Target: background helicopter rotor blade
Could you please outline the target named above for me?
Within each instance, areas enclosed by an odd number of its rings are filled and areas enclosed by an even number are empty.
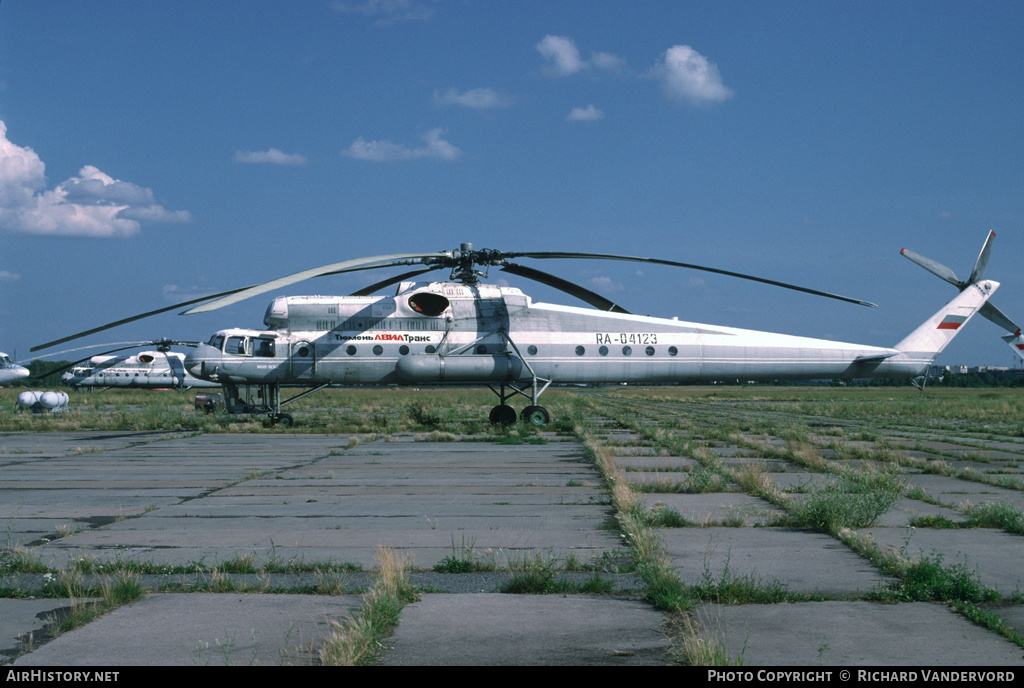
[[[565,292],[579,299],[600,310],[628,314],[629,312],[602,296],[561,278],[535,269],[511,263],[507,263],[499,269],[506,272],[530,279]]]
[[[184,312],[185,315],[211,311],[224,307],[266,292],[282,288],[310,278],[358,270],[425,263],[432,259],[442,259],[451,258],[449,253],[408,253],[378,256],[339,262],[304,271],[249,287],[236,290],[221,298],[190,309]]]

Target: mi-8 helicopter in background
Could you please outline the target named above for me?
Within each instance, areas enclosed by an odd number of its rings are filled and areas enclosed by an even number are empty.
[[[0,352],[0,386],[5,386],[21,379],[28,378],[31,374],[27,367],[14,363],[6,353]]]
[[[169,350],[171,345],[177,344],[195,346],[198,342],[177,342],[166,339],[146,343],[142,342],[110,351],[74,363],[61,377],[62,382],[75,389],[118,388],[153,389],[182,389],[220,387],[219,383],[193,377],[185,367],[186,354]],[[156,350],[147,350],[129,355],[109,355],[115,352],[147,345],[156,346]]]
[[[624,260],[695,269],[747,279],[868,306],[872,304],[842,296],[734,272],[659,259],[594,253],[475,250],[469,243],[454,251],[394,254],[345,261],[152,311],[35,347],[33,351],[176,308],[193,305],[185,314],[209,311],[314,277],[371,269],[418,265],[414,270],[380,281],[348,296],[295,296],[274,298],[265,314],[266,330],[236,328],[220,330],[187,355],[184,366],[196,377],[223,385],[229,413],[266,413],[273,423],[292,424],[282,407],[322,388],[347,385],[487,385],[499,398],[489,417],[496,424],[514,424],[518,413],[506,402],[517,394],[530,399],[518,418],[540,426],[551,419],[538,400],[551,383],[680,383],[731,380],[918,378],[976,311],[1012,323],[996,309],[983,308],[999,284],[982,278],[991,248],[990,234],[970,278],[950,302],[892,348],[879,347],[633,315],[604,297],[553,275],[511,262],[514,258]],[[534,302],[519,289],[482,283],[491,267],[554,287],[587,302],[591,309]],[[425,273],[442,269],[451,270],[447,281],[413,281]],[[282,401],[281,388],[302,387],[307,391]],[[395,296],[371,296],[375,291],[398,284]]]

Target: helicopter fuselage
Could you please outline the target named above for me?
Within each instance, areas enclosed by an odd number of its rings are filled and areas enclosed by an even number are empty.
[[[220,331],[187,355],[186,368],[197,377],[226,384],[274,384],[283,386],[401,384],[414,385],[464,383],[525,383],[538,379],[563,383],[684,383],[708,381],[883,377],[909,378],[922,374],[933,356],[914,357],[893,349],[534,302],[517,288],[437,282],[433,283],[403,283],[394,297],[306,296],[277,298],[270,304],[265,320],[268,330],[230,329]]]

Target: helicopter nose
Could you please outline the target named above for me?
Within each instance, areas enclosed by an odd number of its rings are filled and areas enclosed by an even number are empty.
[[[200,344],[195,350],[188,353],[185,358],[184,363],[185,368],[194,376],[201,379],[205,377],[204,364],[213,348],[205,344]]]

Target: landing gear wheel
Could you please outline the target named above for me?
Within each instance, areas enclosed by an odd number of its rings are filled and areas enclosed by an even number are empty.
[[[550,416],[548,412],[544,407],[538,406],[527,406],[521,413],[521,418],[523,422],[536,426],[542,426],[550,423]]]
[[[491,411],[489,417],[491,424],[507,426],[513,425],[516,421],[516,414],[514,409],[507,405],[497,405]]]
[[[277,414],[272,412],[269,416],[271,426],[278,424],[285,428],[290,428],[294,426],[294,422],[293,417],[285,413]]]

